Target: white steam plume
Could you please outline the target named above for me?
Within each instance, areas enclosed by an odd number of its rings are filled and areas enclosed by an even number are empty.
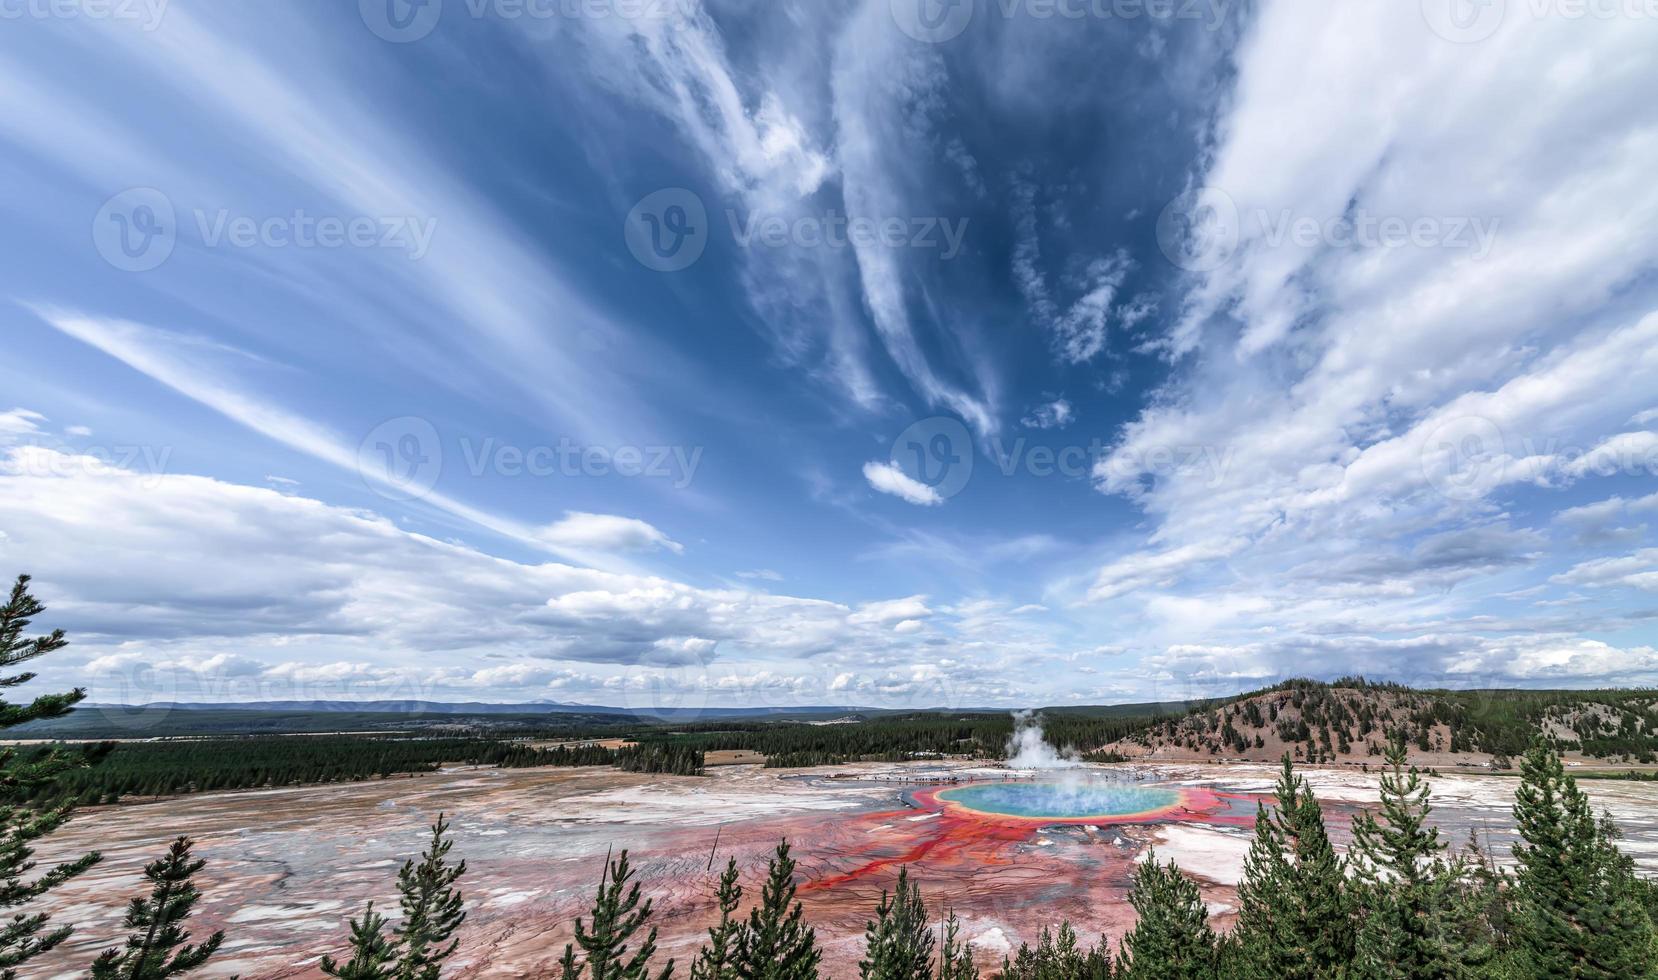
[[[1016,769],[1049,770],[1079,768],[1084,765],[1075,749],[1068,747],[1063,750],[1057,750],[1045,740],[1040,720],[1031,709],[1013,713],[1014,729],[1006,746],[1007,766]]]

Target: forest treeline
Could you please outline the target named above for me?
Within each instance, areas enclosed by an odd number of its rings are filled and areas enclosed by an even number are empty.
[[[972,713],[957,715],[919,713],[840,723],[711,723],[678,727],[675,731],[641,734],[640,741],[691,746],[703,751],[743,750],[764,754],[768,767],[798,767],[862,761],[894,762],[927,757],[958,756],[1001,760],[1014,726],[1009,713]],[[1094,746],[1107,744],[1142,730],[1153,721],[1153,717],[1099,717],[1076,713],[1055,713],[1044,717],[1044,735],[1057,746]]]
[[[636,772],[696,775],[703,773],[703,753],[691,747],[658,744],[609,748],[591,743],[539,748],[523,743],[470,737],[398,738],[341,735],[292,737],[276,736],[173,740],[109,744],[98,765],[73,769],[48,783],[19,787],[18,798],[32,805],[69,801],[79,805],[110,804],[130,797],[153,797],[208,791],[354,781],[436,771],[442,765],[479,765],[506,768],[605,766]],[[29,766],[70,750],[66,744],[19,749],[19,762]]]

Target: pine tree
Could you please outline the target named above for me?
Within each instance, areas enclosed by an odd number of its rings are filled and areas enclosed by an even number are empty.
[[[1005,955],[999,980],[1110,980],[1115,974],[1112,954],[1104,937],[1093,947],[1085,951],[1080,948],[1076,934],[1069,922],[1065,920],[1056,933],[1044,927],[1034,950],[1024,942],[1011,962]]]
[[[1518,864],[1514,893],[1514,923],[1517,940],[1517,965],[1529,975],[1568,978],[1644,977],[1653,975],[1653,925],[1638,898],[1630,863],[1618,851],[1609,828],[1596,820],[1587,797],[1565,771],[1560,758],[1540,737],[1525,755],[1514,811],[1521,842],[1512,848]]]
[[[31,902],[88,870],[101,859],[96,851],[35,874],[32,843],[60,828],[71,816],[70,804],[39,808],[26,801],[47,796],[50,785],[65,772],[95,764],[110,752],[111,746],[104,744],[77,750],[55,749],[23,757],[13,748],[0,749],[0,915]],[[62,629],[35,638],[23,635],[33,619],[46,608],[28,591],[29,576],[19,576],[0,610],[0,672],[67,646]],[[16,968],[62,943],[72,932],[71,926],[52,926],[47,913],[13,913],[0,924],[0,980],[16,980]],[[41,695],[26,705],[13,705],[0,698],[0,731],[32,721],[66,716],[86,695],[78,688],[70,693]],[[0,692],[28,683],[36,674],[0,674]]]
[[[735,858],[731,858],[719,880],[717,899],[720,916],[718,924],[708,930],[709,940],[701,949],[691,968],[691,980],[734,980],[736,974],[733,964],[743,923],[736,915],[741,900],[742,890],[738,882],[738,871]]]
[[[1389,767],[1380,778],[1382,821],[1365,812],[1354,821],[1353,861],[1362,902],[1361,925],[1357,938],[1357,973],[1365,977],[1428,980],[1457,977],[1463,972],[1466,929],[1461,926],[1463,865],[1448,860],[1438,829],[1427,825],[1431,791],[1414,765],[1408,770],[1405,743],[1394,740],[1387,752]]]
[[[1080,976],[1081,980],[1112,980],[1116,975],[1113,958],[1108,944],[1103,934],[1097,944],[1088,950],[1084,957]]]
[[[319,966],[324,974],[344,980],[391,980],[396,974],[395,964],[398,957],[398,945],[384,934],[386,919],[375,911],[372,900],[366,906],[362,918],[350,920],[352,958],[343,965],[325,954]]]
[[[866,924],[866,958],[860,962],[860,977],[864,980],[928,980],[932,971],[934,945],[919,887],[910,882],[907,868],[901,869],[894,894],[890,898],[884,890],[874,919]]]
[[[1344,868],[1330,841],[1317,800],[1286,755],[1276,790],[1276,807],[1270,812],[1263,805],[1258,811],[1255,836],[1245,863],[1245,874],[1238,891],[1240,911],[1233,939],[1238,967],[1248,976],[1292,980],[1317,980],[1342,974],[1354,959],[1356,942]]]
[[[629,941],[650,920],[653,903],[647,899],[641,903],[641,885],[631,881],[633,873],[628,860],[628,853],[625,849],[615,861],[607,861],[594,902],[590,930],[579,917],[575,923],[576,942],[567,946],[560,965],[563,980],[579,980],[585,972],[594,980],[647,980],[650,976],[650,961],[655,954],[657,931],[653,926],[631,958],[627,954]],[[654,980],[669,980],[674,966],[671,958]],[[583,952],[585,960],[578,962],[575,951],[578,945]]]
[[[220,930],[198,945],[190,945],[183,925],[200,895],[191,878],[205,866],[205,860],[191,858],[192,842],[182,836],[173,841],[166,855],[146,866],[143,876],[153,884],[149,898],[133,898],[124,918],[124,926],[133,931],[122,948],[106,950],[91,967],[91,980],[162,980],[185,973],[204,964],[219,947],[225,935]]]
[[[978,980],[978,974],[970,948],[960,937],[960,921],[953,908],[948,911],[944,922],[941,926],[938,965],[936,980]]]
[[[1217,938],[1207,922],[1207,913],[1196,884],[1182,874],[1174,862],[1159,865],[1154,850],[1136,870],[1130,900],[1138,915],[1137,925],[1124,936],[1117,971],[1118,976],[1135,980],[1208,980],[1216,976]]]
[[[453,885],[466,871],[465,860],[453,866],[446,860],[454,842],[448,835],[449,825],[441,814],[432,828],[431,840],[418,865],[409,859],[398,873],[402,919],[395,931],[399,952],[396,976],[401,980],[439,980],[443,963],[458,949],[458,940],[452,938],[466,918],[462,895]]]
[[[739,980],[816,980],[821,954],[816,945],[815,931],[803,923],[803,908],[796,899],[796,887],[793,880],[796,864],[790,856],[787,840],[781,842],[770,862],[767,881],[763,887],[760,903],[750,911],[749,919],[741,935],[736,970]]]
[[[1477,835],[1470,830],[1469,838],[1458,859],[1464,875],[1457,899],[1456,925],[1463,931],[1464,960],[1481,977],[1492,972],[1504,952],[1512,948],[1510,923],[1510,876],[1498,867],[1488,847],[1481,845]]]

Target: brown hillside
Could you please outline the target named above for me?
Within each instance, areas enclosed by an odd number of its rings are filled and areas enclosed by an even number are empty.
[[[1455,740],[1450,726],[1437,719],[1433,697],[1404,690],[1313,686],[1266,692],[1205,712],[1165,721],[1108,746],[1107,750],[1132,759],[1162,761],[1219,760],[1277,762],[1287,753],[1297,761],[1316,764],[1355,763],[1379,762],[1389,738],[1396,732],[1406,737],[1414,763],[1432,765],[1486,765],[1491,757]]]

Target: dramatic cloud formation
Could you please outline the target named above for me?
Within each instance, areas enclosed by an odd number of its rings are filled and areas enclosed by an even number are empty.
[[[1352,673],[1444,685],[1658,683],[1658,181],[1658,19],[1524,7],[1470,29],[1421,4],[1266,1],[1133,16],[1042,17],[1036,5],[982,5],[956,35],[923,37],[884,0],[666,4],[654,15],[447,13],[428,35],[393,38],[358,4],[236,6],[173,0],[158,22],[43,16],[9,22],[0,59],[0,151],[13,201],[0,271],[0,573],[30,572],[75,645],[62,677],[106,700],[382,695],[621,702],[1022,706],[1220,694],[1290,676]]]

